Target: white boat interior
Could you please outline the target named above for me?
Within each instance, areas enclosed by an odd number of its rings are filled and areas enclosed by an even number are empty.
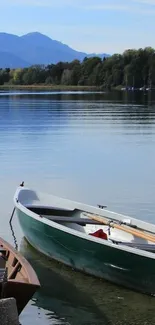
[[[51,227],[53,223],[57,223],[69,228],[91,236],[92,235],[117,244],[122,245],[127,245],[150,251],[155,251],[155,241],[152,241],[151,238],[141,238],[136,235],[136,229],[139,230],[145,234],[149,234],[148,237],[155,236],[155,225],[136,219],[126,216],[93,206],[88,205],[62,198],[57,197],[52,195],[42,193],[31,190],[24,187],[20,189],[16,192],[14,200],[18,201],[22,205],[28,209],[32,217],[36,215],[43,220],[45,219],[51,221]],[[94,214],[101,217],[106,218],[108,224],[104,224],[91,218]],[[111,221],[119,225],[127,226],[127,228],[133,229],[133,233],[128,232],[125,227],[121,229],[111,226]]]

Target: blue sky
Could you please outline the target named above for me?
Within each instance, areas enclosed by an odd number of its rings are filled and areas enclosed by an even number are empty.
[[[0,0],[0,32],[6,32],[21,35],[25,34],[29,32],[38,31],[47,35],[52,38],[60,41],[79,51],[92,52],[120,53],[129,48],[137,48],[149,46],[155,47],[155,39],[154,35],[155,25],[155,0],[67,0]]]

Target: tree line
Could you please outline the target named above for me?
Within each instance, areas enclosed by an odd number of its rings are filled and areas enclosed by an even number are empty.
[[[83,61],[75,60],[71,62],[60,62],[56,64],[52,64],[45,66],[41,65],[37,65],[27,68],[9,69],[11,68],[4,69],[0,69],[0,85],[8,84],[13,85],[32,85],[36,84],[55,85],[92,86],[99,86],[104,88],[108,88],[122,86],[139,88],[144,86],[149,87],[155,86],[155,50],[150,47],[136,50],[132,49],[127,50],[122,54],[115,54],[109,57],[103,59],[96,57],[89,58],[85,57]]]

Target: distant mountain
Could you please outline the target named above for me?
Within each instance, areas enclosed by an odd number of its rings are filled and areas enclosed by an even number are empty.
[[[30,63],[29,63],[17,56],[11,53],[7,52],[0,52],[0,68],[13,68],[11,69],[18,67],[22,68],[30,66]]]
[[[0,68],[11,67],[9,68],[25,67],[37,64],[41,64],[45,65],[49,64],[54,63],[54,64],[60,61],[65,61],[69,62],[75,59],[82,60],[86,57],[98,56],[102,58],[110,55],[104,53],[102,54],[89,54],[82,52],[77,51],[62,43],[58,41],[52,39],[38,32],[35,32],[24,35],[20,37],[15,35],[4,33],[0,33]],[[6,55],[6,60],[4,59]]]

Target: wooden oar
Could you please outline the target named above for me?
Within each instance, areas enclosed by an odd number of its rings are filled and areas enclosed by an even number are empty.
[[[113,228],[117,228],[118,229],[129,233],[140,238],[142,238],[149,241],[155,242],[155,234],[154,236],[142,231],[133,229],[128,226],[124,225],[120,225],[113,221],[107,219],[103,217],[101,217],[97,215],[88,213],[84,213],[84,215],[85,215],[91,219],[97,221],[101,223],[101,224],[108,225]]]

